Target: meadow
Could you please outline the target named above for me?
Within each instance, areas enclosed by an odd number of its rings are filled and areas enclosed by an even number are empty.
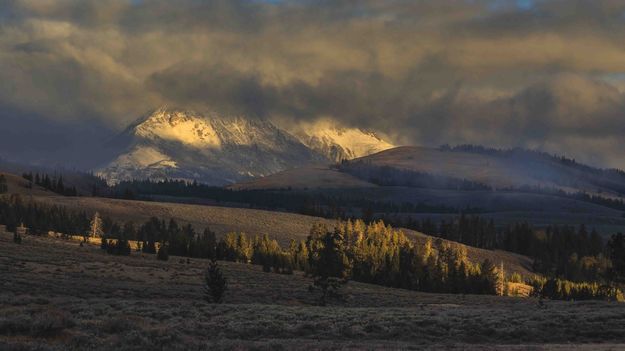
[[[262,272],[261,267],[229,262],[220,262],[228,282],[228,290],[223,304],[215,305],[204,301],[202,274],[207,264],[207,260],[172,257],[166,262],[156,260],[154,255],[133,252],[130,257],[108,256],[95,245],[80,246],[77,242],[45,237],[25,236],[22,245],[13,244],[11,233],[0,233],[0,270],[2,278],[0,293],[0,350],[126,350],[149,349],[175,350],[212,349],[445,349],[474,350],[491,349],[620,349],[625,341],[625,304],[594,301],[577,302],[541,301],[529,298],[422,293],[351,282],[344,288],[343,299],[331,300],[328,307],[317,306],[317,294],[308,290],[311,280],[298,272],[291,276]]]

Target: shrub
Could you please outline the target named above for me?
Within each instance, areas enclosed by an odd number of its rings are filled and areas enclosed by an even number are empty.
[[[512,274],[509,281],[512,283],[521,283],[523,282],[522,278],[520,274],[515,272],[515,273]]]
[[[66,328],[74,326],[74,323],[66,312],[60,311],[48,310],[35,316],[30,327],[31,335],[44,336],[54,335]]]
[[[132,320],[122,316],[123,317],[115,317],[108,319],[102,323],[101,329],[105,332],[111,334],[117,334],[137,329],[136,323]]]
[[[167,261],[169,258],[167,247],[166,245],[161,245],[159,249],[157,254],[157,258],[158,260]]]

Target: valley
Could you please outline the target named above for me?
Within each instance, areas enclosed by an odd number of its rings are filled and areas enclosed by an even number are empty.
[[[523,349],[572,347],[591,350],[599,345],[618,348],[623,341],[619,329],[596,333],[597,323],[619,323],[623,294],[620,286],[603,279],[613,272],[606,245],[613,234],[625,230],[624,199],[625,176],[620,171],[592,168],[567,159],[526,150],[497,150],[468,146],[449,148],[393,147],[373,134],[344,130],[331,125],[314,133],[286,132],[264,121],[213,118],[163,108],[134,124],[115,142],[127,150],[98,173],[29,171],[28,167],[12,163],[6,170],[22,170],[22,175],[2,172],[7,194],[0,196],[0,217],[11,231],[24,222],[31,234],[17,237],[0,233],[0,268],[7,272],[0,309],[15,317],[0,319],[0,347],[36,349],[45,343],[52,350],[74,345],[98,350],[105,344],[127,350],[126,338],[134,339],[142,349],[168,346],[172,349],[210,348],[370,348]],[[330,239],[345,254],[347,283],[334,298],[319,297],[315,263]],[[229,286],[223,304],[207,305],[202,274],[211,266],[206,258],[217,259]],[[100,221],[99,234],[81,243]],[[547,322],[565,316],[572,324]],[[351,149],[333,143],[350,139]],[[250,316],[256,322],[242,323],[241,315]]]
[[[0,351],[407,350],[625,350],[625,19],[625,0],[417,0],[315,1],[289,0],[0,0]]]

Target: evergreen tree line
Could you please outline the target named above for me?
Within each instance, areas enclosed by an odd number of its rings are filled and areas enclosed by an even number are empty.
[[[156,253],[156,242],[160,243],[159,257],[171,255],[234,261],[262,265],[264,270],[288,274],[295,270],[301,270],[314,277],[327,277],[318,281],[322,284],[329,284],[327,278],[349,280],[420,291],[449,293],[506,294],[506,277],[503,267],[487,260],[479,264],[470,262],[463,246],[439,239],[419,243],[381,221],[366,224],[363,220],[339,221],[333,231],[321,225],[314,225],[305,241],[292,241],[285,249],[275,240],[266,235],[249,237],[243,233],[229,233],[219,240],[208,228],[198,234],[191,225],[180,225],[173,219],[167,221],[154,217],[137,227],[131,222],[119,224],[104,216],[102,220],[103,232],[102,248],[111,254],[122,255],[130,254],[129,240],[137,240],[142,244],[136,248],[148,253]],[[84,212],[71,212],[62,207],[26,202],[16,195],[0,199],[0,223],[5,223],[10,231],[23,222],[33,234],[44,234],[50,230],[65,233],[88,233],[90,221]],[[604,285],[589,283],[558,283],[566,279],[556,279],[556,289],[551,288],[552,284],[535,285],[542,296],[553,298],[610,298],[619,292]],[[556,257],[566,256],[568,246],[580,250],[583,245],[589,254],[593,253],[592,244],[582,245],[573,243],[583,237],[584,230],[572,231],[553,230],[545,234],[545,247],[556,250]],[[625,259],[625,238],[621,235],[612,238],[610,259],[619,270],[614,270],[615,281],[625,281]],[[515,230],[522,237],[522,228]]]
[[[624,302],[625,298],[622,291],[617,287],[605,284],[600,284],[596,282],[573,282],[565,279],[553,278],[535,277],[527,282],[533,287],[533,291],[532,295],[537,297],[561,300],[603,300]]]
[[[111,197],[125,199],[158,200],[159,196],[186,197],[209,199],[221,204],[237,206],[245,205],[254,208],[285,211],[334,219],[344,219],[361,216],[373,219],[373,213],[427,212],[434,213],[457,213],[461,210],[467,213],[479,213],[481,209],[471,208],[460,209],[447,206],[405,202],[401,203],[372,200],[351,193],[329,192],[284,189],[276,190],[234,190],[197,183],[166,179],[161,181],[143,180],[124,181],[100,193]]]
[[[383,201],[374,200],[352,193],[341,194],[340,192],[283,189],[267,190],[232,190],[219,187],[205,185],[200,183],[166,179],[161,181],[145,180],[135,180],[122,182],[110,188],[101,186],[99,191],[94,190],[93,197],[97,195],[130,200],[138,199],[147,201],[158,200],[158,196],[189,197],[207,199],[220,203],[239,205],[243,204],[256,208],[286,211],[335,219],[344,219],[358,217],[365,219],[367,213],[435,213],[480,213],[485,211],[477,207],[458,208],[442,205],[433,205],[422,203]],[[493,190],[484,184],[459,179],[442,177],[386,167],[382,167],[384,171],[376,177],[368,180],[379,185],[400,186],[466,190]],[[625,211],[625,202],[619,199],[613,199],[581,192],[568,193],[559,189],[530,186],[497,189],[499,191],[512,191],[537,194],[548,194],[588,202],[619,210]],[[346,161],[336,167],[349,169],[352,165]]]
[[[77,190],[75,186],[70,187],[66,187],[64,184],[62,175],[59,175],[57,179],[56,175],[51,177],[47,174],[43,173],[40,175],[38,172],[33,175],[32,171],[27,173],[23,173],[22,177],[30,182],[56,193],[65,196],[78,196]]]
[[[575,281],[599,281],[604,278],[611,261],[606,257],[605,244],[603,240],[596,230],[588,231],[584,224],[578,227],[551,225],[543,229],[535,229],[526,222],[511,224],[502,229],[497,229],[492,219],[488,219],[478,216],[471,216],[463,214],[456,218],[450,219],[443,219],[437,222],[429,218],[420,220],[411,218],[402,219],[394,216],[384,217],[388,222],[424,233],[433,236],[462,243],[470,246],[492,250],[497,249],[522,254],[534,259],[534,270],[545,275],[563,278]]]
[[[0,223],[5,224],[8,230],[13,231],[22,223],[28,228],[31,234],[41,235],[45,234],[49,231],[53,231],[68,234],[82,234],[88,231],[90,220],[85,212],[69,211],[64,207],[42,204],[31,201],[25,201],[18,195],[12,195],[0,198]]]
[[[408,170],[387,166],[378,166],[361,160],[353,161],[344,160],[335,167],[340,171],[352,175],[358,178],[380,186],[401,186],[434,189],[442,189],[465,190],[469,191],[476,190],[491,190],[491,187],[485,184],[464,179]]]
[[[503,268],[487,260],[479,264],[473,264],[468,260],[466,250],[463,246],[438,239],[434,243],[429,239],[424,243],[420,244],[409,238],[402,232],[380,221],[367,224],[363,220],[349,221],[339,221],[333,231],[321,225],[314,226],[306,241],[306,248],[308,252],[308,263],[310,270],[314,271],[319,257],[329,243],[339,252],[339,256],[345,271],[344,276],[351,280],[399,288],[431,292],[489,294],[505,294],[505,274]]]
[[[534,194],[544,194],[557,196],[591,203],[622,211],[625,211],[625,202],[620,199],[609,198],[598,195],[594,195],[583,192],[567,192],[561,189],[553,187],[522,185],[523,186],[514,187],[498,188],[497,191],[510,191]],[[570,186],[575,187],[579,184],[571,183],[573,184],[563,184]]]

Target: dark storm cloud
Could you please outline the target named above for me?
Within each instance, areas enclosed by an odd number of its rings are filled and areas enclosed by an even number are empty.
[[[566,153],[603,165],[625,167],[622,156],[625,106],[623,75],[625,71],[625,4],[621,1],[445,1],[254,1],[248,0],[183,1],[7,0],[0,4],[0,105],[57,121],[98,120],[118,129],[145,112],[161,104],[293,121],[333,118],[350,125],[376,129],[402,144],[483,143],[496,146],[525,146]]]

